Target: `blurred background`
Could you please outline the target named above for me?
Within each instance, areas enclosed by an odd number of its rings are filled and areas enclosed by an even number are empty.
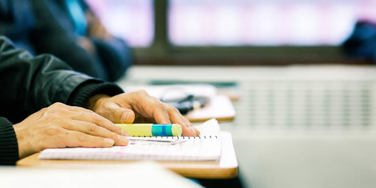
[[[81,19],[75,18],[66,2],[79,2],[74,0],[37,0],[33,1],[7,0],[27,10],[26,3],[33,2],[36,25],[30,22],[31,40],[36,32],[40,35],[30,46],[38,53],[64,50],[64,54],[54,53],[68,63],[75,62],[67,58],[78,51],[90,59],[96,58],[91,62],[73,58],[79,65],[75,69],[105,79],[116,82],[127,91],[133,86],[145,86],[167,84],[204,84],[215,87],[214,95],[226,95],[237,115],[230,121],[221,122],[221,130],[231,131],[239,165],[239,180],[219,181],[222,187],[247,187],[264,188],[285,187],[294,188],[327,187],[331,188],[376,187],[376,0],[105,0],[91,0],[81,1]],[[55,19],[62,31],[51,32],[51,27],[42,27],[56,23],[49,18],[62,10],[66,10]],[[94,20],[102,32],[91,32],[90,20],[86,18],[91,12],[95,13]],[[9,29],[13,40],[26,38],[25,31]],[[96,45],[99,37],[108,45],[107,51]],[[113,58],[119,62],[108,60],[106,54],[117,51]],[[82,34],[76,31],[79,26],[87,26]],[[88,3],[92,10],[87,12],[82,2]],[[7,33],[5,27],[0,24],[0,32]],[[5,19],[5,25],[17,19]],[[20,17],[21,26],[25,26],[24,19]],[[94,66],[99,66],[94,70],[85,70]],[[43,39],[46,46],[41,46]]]
[[[132,47],[136,48],[136,64],[161,64],[194,65],[201,64],[216,65],[283,64],[300,63],[304,64],[315,63],[368,63],[357,59],[350,59],[345,57],[340,48],[341,44],[350,36],[355,24],[358,20],[376,21],[376,0],[270,0],[266,1],[258,0],[162,0],[158,1],[148,0],[133,1],[129,0],[112,0],[104,1],[88,0],[110,31],[128,41]]]
[[[238,100],[233,101],[236,111],[235,121],[221,123],[223,129],[232,133],[239,163],[240,177],[243,187],[376,187],[376,135],[376,109],[376,71],[373,65],[376,57],[376,10],[376,0],[370,0],[154,0],[109,0],[105,1],[87,0],[108,29],[113,34],[126,40],[133,49],[135,66],[120,83],[126,89],[133,84],[143,84],[158,80],[170,82],[179,81],[197,83],[227,83],[230,87],[225,89],[239,96]]]

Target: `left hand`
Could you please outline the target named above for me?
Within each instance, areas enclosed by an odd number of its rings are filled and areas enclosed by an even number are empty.
[[[164,124],[174,123],[182,125],[183,135],[186,136],[199,136],[199,131],[192,127],[190,121],[180,114],[180,112],[175,108],[167,104],[161,102],[157,99],[149,95],[144,91],[140,91],[128,92],[111,97],[104,95],[97,95],[93,97],[89,100],[89,108],[98,114],[110,120],[115,123],[132,123],[136,121],[149,121]]]

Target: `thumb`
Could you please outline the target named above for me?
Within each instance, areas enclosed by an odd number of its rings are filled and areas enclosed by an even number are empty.
[[[135,119],[135,114],[131,109],[125,108],[119,106],[114,104],[109,108],[108,109],[108,114],[107,118],[113,122],[114,123],[133,123]]]
[[[115,121],[117,123],[133,123],[135,119],[135,114],[132,110],[124,108],[121,108],[122,112],[121,117],[119,122]]]

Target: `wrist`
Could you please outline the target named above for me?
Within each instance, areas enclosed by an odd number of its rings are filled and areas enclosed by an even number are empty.
[[[30,144],[30,140],[27,140],[27,136],[24,135],[23,130],[23,129],[22,125],[20,125],[22,122],[18,124],[13,125],[16,136],[18,145],[18,150],[19,158],[23,158],[33,153],[32,150],[33,150],[31,145]],[[26,137],[26,139],[24,138]],[[29,138],[31,138],[30,136]]]

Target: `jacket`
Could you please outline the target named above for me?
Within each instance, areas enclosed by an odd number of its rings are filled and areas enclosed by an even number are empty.
[[[66,6],[68,1],[64,0],[0,0],[0,35],[4,35],[10,38],[16,46],[25,49],[34,54],[48,53],[60,58],[75,70],[97,78],[113,81],[117,80],[124,75],[127,69],[132,65],[133,61],[132,51],[128,44],[122,39],[115,37],[106,40],[90,36],[85,32],[83,36],[92,43],[96,53],[89,52],[78,43],[78,36],[75,32],[76,30],[74,22]],[[88,5],[84,0],[75,0],[83,11],[92,11]]]
[[[90,97],[100,93],[112,96],[123,92],[121,88],[114,84],[95,79],[88,76],[71,70],[69,66],[54,56],[44,55],[34,57],[29,53],[23,50],[16,49],[12,43],[6,38],[0,36],[0,83],[1,87],[0,96],[0,164],[14,164],[18,159],[18,147],[15,133],[12,124],[21,121],[33,113],[56,102],[61,102],[70,105],[85,107]]]
[[[82,33],[77,33],[77,25],[73,20],[70,12],[66,6],[67,0],[33,0],[31,4],[32,4],[35,21],[35,26],[31,36],[31,42],[36,53],[48,53],[53,54],[63,60],[75,70],[104,80],[115,81],[122,77],[133,62],[132,50],[124,40],[117,37],[113,37],[110,39],[103,39],[91,36],[87,30],[89,27],[88,22],[86,30]],[[95,53],[87,51],[77,41],[81,36],[89,40],[93,45]],[[75,0],[84,13],[91,12],[93,11],[84,0]]]

